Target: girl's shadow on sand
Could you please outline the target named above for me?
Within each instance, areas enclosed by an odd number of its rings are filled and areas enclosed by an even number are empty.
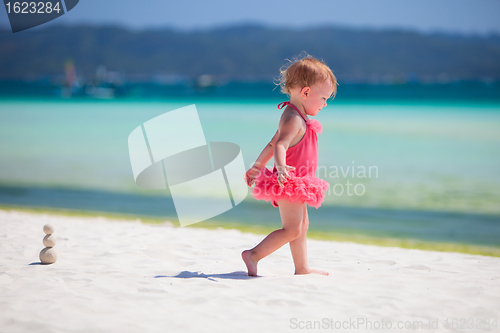
[[[229,273],[215,274],[206,274],[199,272],[182,271],[182,272],[174,276],[160,275],[155,276],[155,278],[205,278],[209,280],[217,282],[215,278],[224,279],[234,279],[243,280],[256,278],[252,276],[248,276],[247,272],[243,271],[237,271]]]

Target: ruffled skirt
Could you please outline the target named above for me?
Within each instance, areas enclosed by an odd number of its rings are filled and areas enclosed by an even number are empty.
[[[312,176],[305,176],[301,177],[295,176],[295,171],[288,171],[291,178],[287,179],[283,182],[284,187],[280,187],[277,180],[277,172],[271,172],[268,168],[263,168],[255,180],[255,186],[252,190],[252,196],[256,199],[271,202],[273,206],[278,207],[277,200],[286,199],[292,202],[299,202],[306,203],[311,207],[319,208],[324,199],[324,192],[329,188],[329,183],[319,178]]]

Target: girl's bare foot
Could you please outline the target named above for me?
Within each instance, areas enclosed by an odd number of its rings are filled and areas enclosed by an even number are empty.
[[[251,276],[257,276],[257,262],[251,259],[252,254],[251,250],[246,250],[242,252],[242,258],[246,265],[248,271],[248,275]]]
[[[314,269],[307,269],[309,270],[301,271],[297,271],[296,270],[295,275],[306,274],[318,274],[328,276],[329,274],[328,272]]]

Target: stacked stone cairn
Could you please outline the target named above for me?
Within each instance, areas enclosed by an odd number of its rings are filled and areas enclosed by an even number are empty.
[[[43,239],[43,245],[47,247],[41,250],[39,257],[42,264],[54,264],[57,260],[57,253],[54,247],[56,243],[56,238],[53,234],[54,232],[54,228],[51,224],[47,224],[43,226],[43,230],[46,235]]]

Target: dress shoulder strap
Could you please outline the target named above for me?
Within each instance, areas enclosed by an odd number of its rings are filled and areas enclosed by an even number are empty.
[[[302,114],[297,107],[288,101],[284,101],[286,102],[279,103],[277,107],[278,109],[282,109],[286,106],[289,106],[296,110],[299,114],[304,120],[307,124],[308,121]]]

